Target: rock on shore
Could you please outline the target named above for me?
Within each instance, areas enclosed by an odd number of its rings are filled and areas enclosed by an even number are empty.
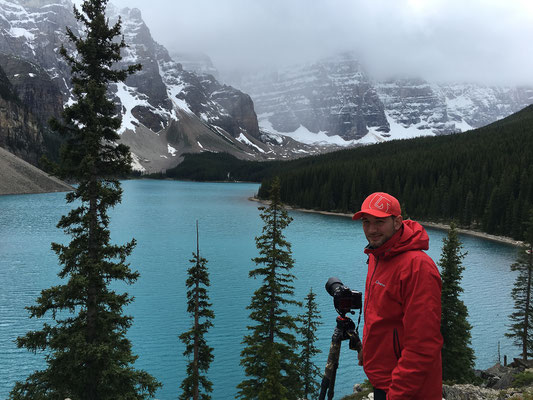
[[[41,193],[54,192],[63,192],[72,190],[71,186],[37,168],[0,147],[0,195],[17,194]]]

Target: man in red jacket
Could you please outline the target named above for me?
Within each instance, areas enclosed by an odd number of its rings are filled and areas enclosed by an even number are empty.
[[[442,369],[441,360],[442,336],[440,332],[441,312],[441,281],[439,271],[430,257],[424,251],[429,247],[429,238],[422,225],[410,220],[403,221],[399,201],[387,193],[377,192],[367,197],[353,219],[361,219],[364,232],[369,244],[364,250],[368,257],[368,271],[365,289],[363,343],[359,358],[367,376],[374,388],[375,400],[442,400]]]

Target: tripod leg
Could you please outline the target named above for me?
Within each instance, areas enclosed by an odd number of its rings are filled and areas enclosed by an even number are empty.
[[[341,341],[332,340],[329,353],[324,375],[321,385],[321,390],[319,400],[325,400],[326,392],[328,395],[328,400],[332,400],[334,395],[334,388],[339,359],[341,345]]]

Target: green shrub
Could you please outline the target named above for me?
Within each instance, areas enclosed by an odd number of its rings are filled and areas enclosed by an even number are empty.
[[[520,387],[527,386],[533,383],[533,372],[529,370],[527,370],[517,374],[514,376],[513,385],[515,387]]]

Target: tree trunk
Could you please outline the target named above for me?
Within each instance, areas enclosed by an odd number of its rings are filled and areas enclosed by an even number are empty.
[[[96,325],[97,311],[97,293],[98,289],[96,279],[95,272],[92,268],[97,263],[97,245],[95,237],[98,225],[96,183],[96,180],[94,176],[89,185],[90,189],[89,209],[88,214],[90,218],[88,236],[88,247],[89,259],[91,264],[91,268],[88,272],[88,279],[89,285],[87,295],[87,321],[86,340],[88,344],[93,344],[96,340],[96,333],[97,329]],[[98,381],[95,360],[87,360],[88,378],[85,391],[87,400],[97,400],[97,393]]]
[[[195,378],[193,392],[193,400],[199,400],[199,339],[198,335],[199,323],[199,302],[198,295],[199,285],[197,280],[196,284],[195,295],[195,302],[194,325],[195,332],[194,337],[193,364],[193,375]],[[199,261],[199,254],[197,254],[198,259]]]

